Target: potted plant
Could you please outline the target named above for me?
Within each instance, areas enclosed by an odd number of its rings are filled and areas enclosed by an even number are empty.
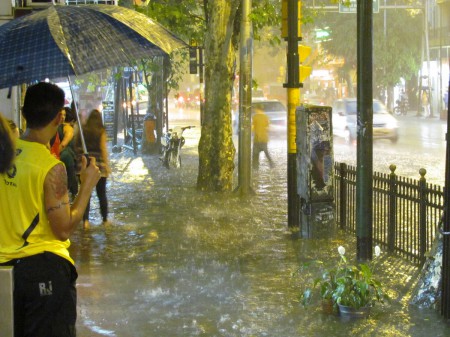
[[[367,317],[371,308],[377,303],[383,303],[387,296],[383,291],[381,282],[374,276],[374,261],[367,264],[361,263],[354,265],[348,264],[347,260],[345,256],[345,249],[341,245],[338,249],[340,256],[340,260],[338,268],[338,274],[336,278],[336,287],[332,295],[334,302],[338,305],[341,316],[360,317]],[[381,253],[380,247],[375,246],[375,257],[378,258]]]
[[[311,302],[314,292],[318,291],[322,300],[330,300],[335,308],[337,307],[341,316],[348,317],[367,317],[371,309],[377,302],[382,304],[387,297],[383,291],[381,282],[375,277],[373,272],[374,264],[373,260],[370,264],[362,263],[354,265],[348,263],[345,254],[345,248],[341,246],[338,249],[340,257],[339,263],[331,268],[322,270],[319,278],[314,279],[310,285],[304,289],[302,296],[302,305],[307,305]],[[375,256],[378,257],[381,252],[380,248],[376,245],[375,250]]]

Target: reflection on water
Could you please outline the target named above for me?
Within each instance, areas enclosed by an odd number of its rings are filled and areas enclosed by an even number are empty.
[[[187,142],[187,151],[182,152],[183,167],[178,170],[165,170],[156,155],[134,158],[131,153],[113,155],[112,162],[115,168],[115,176],[108,186],[112,225],[102,228],[94,197],[92,211],[93,224],[90,230],[78,230],[73,237],[71,250],[79,271],[78,287],[79,313],[77,328],[79,336],[87,337],[106,336],[129,337],[170,336],[421,336],[429,336],[431,328],[434,336],[449,336],[450,330],[435,311],[413,309],[408,306],[408,293],[418,273],[417,269],[403,260],[385,258],[381,266],[383,280],[387,283],[392,302],[384,306],[375,307],[369,319],[344,323],[337,317],[322,314],[319,305],[305,309],[300,306],[298,297],[304,283],[311,275],[307,273],[295,273],[302,263],[318,258],[333,264],[337,257],[336,247],[343,244],[354,256],[355,241],[344,234],[329,240],[309,240],[299,239],[287,230],[286,160],[285,141],[272,142],[271,152],[278,164],[272,171],[263,159],[259,171],[253,171],[255,195],[241,199],[231,194],[200,193],[195,188],[198,159],[195,154],[195,144]]]

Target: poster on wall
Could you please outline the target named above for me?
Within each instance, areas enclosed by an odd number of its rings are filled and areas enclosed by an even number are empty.
[[[297,157],[298,177],[297,182],[299,196],[307,202],[312,202],[333,200],[334,168],[332,134],[331,107],[321,106],[304,105],[297,109]]]
[[[311,179],[311,197],[313,200],[324,199],[333,199],[333,180],[332,182],[333,172],[332,145],[332,138],[331,125],[328,111],[323,111],[313,112],[309,114],[309,131],[310,133],[309,142],[311,158],[310,157],[311,167],[310,173]]]
[[[112,101],[104,101],[102,102],[103,110],[102,109],[103,117],[103,121],[107,134],[107,136],[109,140],[114,138],[114,115],[115,111],[114,106],[114,102]]]

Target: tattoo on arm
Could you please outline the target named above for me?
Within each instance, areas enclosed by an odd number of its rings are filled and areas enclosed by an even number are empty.
[[[47,209],[47,213],[48,213],[55,210],[60,209],[61,207],[69,204],[69,202],[60,202],[59,205],[51,207]]]
[[[50,171],[50,182],[52,190],[54,194],[57,199],[60,199],[66,195],[68,190],[67,185],[67,174],[64,165],[60,164],[57,164],[54,169]]]

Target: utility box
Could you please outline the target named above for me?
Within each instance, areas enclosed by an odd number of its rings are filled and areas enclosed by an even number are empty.
[[[300,201],[300,233],[303,238],[319,238],[328,237],[334,233],[336,227],[334,216],[335,212],[334,199],[334,164],[332,122],[331,107],[311,105],[302,105],[296,108],[296,134],[297,156],[297,189]]]

